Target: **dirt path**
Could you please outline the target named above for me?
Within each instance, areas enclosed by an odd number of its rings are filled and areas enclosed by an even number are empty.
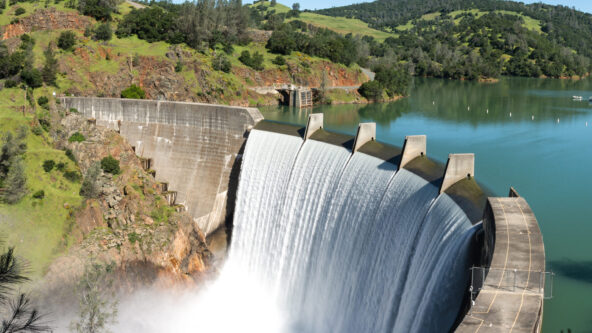
[[[126,3],[137,9],[141,9],[146,7],[146,6],[132,1],[126,0]]]

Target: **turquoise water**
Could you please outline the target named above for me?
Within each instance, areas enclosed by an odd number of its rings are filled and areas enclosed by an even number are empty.
[[[429,79],[416,79],[409,98],[388,104],[323,106],[308,110],[299,110],[271,107],[261,109],[266,119],[304,125],[310,112],[324,112],[325,129],[355,135],[358,122],[377,122],[377,140],[401,147],[405,135],[426,134],[428,138],[427,155],[444,163],[449,153],[473,152],[476,156],[476,178],[496,195],[506,196],[511,185],[527,200],[536,214],[543,234],[546,251],[547,269],[555,273],[553,284],[553,298],[545,302],[543,332],[558,332],[570,328],[574,332],[592,332],[592,106],[587,100],[592,94],[592,80],[577,81],[506,78],[495,84]],[[572,95],[584,96],[584,101],[572,101]]]

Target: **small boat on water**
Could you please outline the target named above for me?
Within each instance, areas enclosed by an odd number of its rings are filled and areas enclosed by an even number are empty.
[[[572,96],[572,99],[575,101],[579,101],[583,100],[583,97],[581,96]]]

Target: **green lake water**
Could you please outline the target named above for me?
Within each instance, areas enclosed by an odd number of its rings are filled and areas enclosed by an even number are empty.
[[[588,104],[588,97],[592,95],[592,80],[573,81],[563,80],[506,78],[495,84],[429,79],[416,79],[408,98],[390,104],[322,106],[309,110],[298,110],[275,107],[260,108],[266,119],[304,125],[310,112],[324,112],[325,129],[354,135],[359,122],[377,122],[377,140],[398,146],[402,146],[405,135],[426,134],[428,138],[427,155],[444,163],[449,153],[476,153],[476,179],[498,196],[506,196],[511,185],[531,204],[543,233],[547,262],[547,270],[554,272],[553,298],[545,302],[543,332],[558,332],[570,328],[574,332],[592,332],[592,104]],[[585,101],[572,101],[573,95],[583,96]]]

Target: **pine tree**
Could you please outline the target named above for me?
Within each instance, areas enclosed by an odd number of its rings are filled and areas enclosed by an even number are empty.
[[[12,160],[6,177],[3,182],[3,190],[0,194],[0,200],[6,203],[11,204],[16,203],[22,199],[26,193],[26,180],[23,162],[21,156],[15,156]]]
[[[45,63],[42,72],[43,81],[48,84],[52,85],[56,85],[56,75],[58,68],[58,63],[54,52],[52,42],[48,46],[48,47],[44,53],[45,59]]]

